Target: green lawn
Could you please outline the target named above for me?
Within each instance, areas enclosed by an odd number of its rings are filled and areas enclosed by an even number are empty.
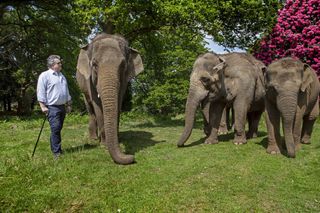
[[[65,154],[58,160],[54,162],[49,145],[49,126],[46,122],[34,159],[30,159],[43,119],[35,116],[27,119],[19,119],[15,117],[0,118],[0,134],[1,138],[0,161],[0,212],[163,212],[320,212],[320,121],[316,123],[311,145],[303,145],[294,160],[281,155],[267,155],[266,150],[266,128],[262,120],[259,137],[248,141],[246,145],[236,146],[231,142],[232,134],[221,136],[221,142],[216,145],[203,145],[204,136],[199,118],[185,148],[177,148],[176,144],[182,132],[184,123],[183,116],[172,118],[163,118],[129,114],[122,116],[120,126],[120,138],[124,151],[135,155],[137,163],[129,166],[115,165],[106,150],[96,141],[89,140],[87,130],[87,116],[71,115],[67,116],[62,134]]]

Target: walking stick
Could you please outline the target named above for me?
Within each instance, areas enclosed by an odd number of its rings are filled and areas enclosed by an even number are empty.
[[[45,116],[41,127],[39,134],[35,145],[34,148],[32,155],[32,159],[33,157],[37,147],[38,141],[39,143],[40,136],[42,132],[45,122],[47,118],[46,114]]]

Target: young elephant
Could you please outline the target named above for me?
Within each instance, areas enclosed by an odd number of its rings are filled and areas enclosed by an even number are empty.
[[[206,121],[210,120],[210,134],[204,143],[211,144],[218,143],[218,130],[223,112],[225,106],[232,106],[234,110],[235,122],[234,127],[235,131],[234,144],[242,144],[246,143],[245,126],[247,114],[251,115],[251,132],[258,127],[259,120],[264,109],[264,87],[262,79],[262,70],[258,68],[256,64],[251,62],[251,56],[241,53],[233,53],[221,56],[214,53],[208,53],[199,56],[194,65],[190,80],[190,87],[186,105],[185,118],[185,126],[184,131],[177,145],[182,147],[189,137],[192,131],[195,114],[197,108],[200,103],[203,105],[203,110],[210,108],[210,112],[203,112]]]
[[[319,114],[319,105],[318,98],[320,90],[320,84],[314,71],[308,65],[289,57],[276,61],[269,65],[265,73],[266,93],[265,104],[266,102],[268,136],[268,145],[267,152],[271,154],[279,153],[284,148],[281,139],[279,131],[280,127],[280,118],[281,116],[286,148],[288,156],[294,158],[296,155],[296,151],[299,147],[300,143],[310,143],[310,138],[315,120]]]

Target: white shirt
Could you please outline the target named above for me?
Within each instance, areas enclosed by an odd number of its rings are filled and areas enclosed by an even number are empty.
[[[39,102],[43,102],[46,105],[61,105],[65,104],[69,101],[71,100],[67,83],[65,76],[60,72],[55,71],[51,69],[41,73],[38,80],[37,89],[37,98]]]

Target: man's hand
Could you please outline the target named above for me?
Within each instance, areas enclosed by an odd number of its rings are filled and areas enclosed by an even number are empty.
[[[67,105],[66,110],[67,113],[70,113],[72,110],[72,106],[71,105]]]
[[[66,112],[69,113],[72,111],[72,101],[71,100],[67,102],[66,105]]]
[[[44,112],[47,116],[48,114],[48,109],[46,105],[44,103],[40,102],[39,103],[40,107],[43,113]]]

